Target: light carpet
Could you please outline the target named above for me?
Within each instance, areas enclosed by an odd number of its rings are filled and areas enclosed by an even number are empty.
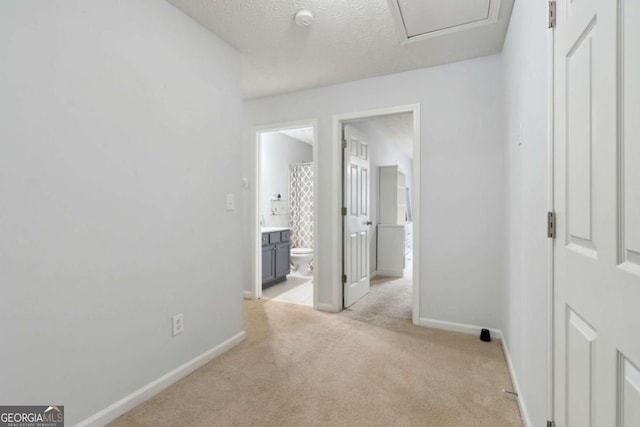
[[[473,426],[522,426],[516,400],[502,391],[513,390],[499,340],[486,344],[474,336],[420,327],[411,324],[410,287],[407,280],[393,280],[382,278],[372,282],[372,291],[350,309],[338,314],[322,313],[300,305],[264,300],[245,302],[245,324],[247,340],[113,422],[112,426]]]

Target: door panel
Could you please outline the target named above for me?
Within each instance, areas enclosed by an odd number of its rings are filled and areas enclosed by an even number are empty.
[[[347,280],[351,287],[356,286],[358,283],[359,274],[358,276],[358,253],[359,249],[358,240],[358,233],[350,233],[348,240],[349,247],[348,245],[347,251],[350,255],[349,260],[349,264],[350,268],[347,269]]]
[[[344,139],[346,143],[343,151],[344,173],[344,200],[346,211],[344,218],[344,263],[343,270],[346,277],[344,285],[344,306],[349,307],[368,292],[370,287],[369,268],[369,236],[370,188],[370,168],[369,151],[365,136],[356,128],[351,125],[345,124],[343,130]]]
[[[350,217],[358,217],[360,212],[359,207],[359,198],[358,200],[359,193],[358,189],[359,167],[357,164],[350,164],[350,171],[348,175],[350,180],[350,202],[347,206],[347,212]]]
[[[281,277],[286,275],[290,273],[290,243],[285,243],[276,245],[275,256],[275,277]]]
[[[571,50],[567,58],[567,100],[566,105],[567,127],[567,139],[566,150],[568,178],[566,196],[568,201],[567,212],[568,216],[567,221],[568,243],[575,246],[586,254],[596,257],[595,244],[592,238],[592,148],[591,118],[592,114],[591,96],[592,90],[592,36],[593,26],[591,25],[581,37]]]
[[[369,275],[369,251],[368,232],[364,231],[359,233],[359,245],[360,247],[359,251],[360,259],[358,263],[360,269],[359,272],[359,279],[362,280],[367,279]]]
[[[360,168],[360,182],[361,186],[360,191],[360,212],[362,216],[368,216],[369,214],[369,172],[367,168]]]
[[[621,4],[623,13],[620,18],[620,53],[624,60],[621,64],[621,69],[619,86],[621,125],[621,132],[620,139],[622,156],[620,156],[622,201],[624,215],[620,222],[622,242],[620,260],[629,271],[640,275],[640,145],[640,90],[640,61],[640,39],[637,28],[640,17],[640,2],[633,0],[621,0]]]
[[[623,385],[620,389],[621,395],[619,401],[620,427],[629,427],[640,426],[640,370],[626,359],[624,355],[620,354],[620,374],[619,383]]]
[[[274,253],[273,246],[262,247],[262,282],[268,282],[276,278],[275,273]]]
[[[633,0],[602,1],[598,0],[557,0],[557,24],[554,35],[554,205],[557,218],[557,238],[554,242],[554,417],[557,426],[640,426],[640,380],[638,368],[640,361],[640,309],[640,179],[640,27],[634,25],[640,18],[640,2]]]
[[[583,426],[591,426],[591,398],[593,394],[592,363],[592,344],[597,337],[597,332],[590,327],[584,320],[573,311],[569,309],[567,317],[567,329],[568,333],[566,345],[567,358],[570,362],[567,367],[567,415],[568,425]]]

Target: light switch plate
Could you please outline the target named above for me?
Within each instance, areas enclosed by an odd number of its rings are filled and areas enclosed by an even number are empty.
[[[517,144],[518,146],[522,146],[524,141],[524,137],[523,124],[521,123],[520,122],[519,127],[518,133]]]
[[[234,193],[228,193],[226,196],[226,210],[231,211],[235,209]]]
[[[183,313],[180,313],[173,316],[173,336],[180,334],[184,331],[184,318]]]

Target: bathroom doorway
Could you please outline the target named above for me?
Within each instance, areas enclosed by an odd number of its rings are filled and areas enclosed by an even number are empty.
[[[314,253],[317,215],[316,130],[315,120],[264,127],[256,131],[255,212],[253,291],[250,297],[256,299],[262,298],[317,307],[316,273],[317,263]]]

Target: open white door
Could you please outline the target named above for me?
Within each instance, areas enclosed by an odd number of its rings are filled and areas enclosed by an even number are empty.
[[[370,200],[369,196],[370,188],[370,171],[369,148],[361,132],[346,123],[343,128],[344,145],[343,154],[343,178],[344,207],[347,209],[344,213],[343,274],[344,291],[344,307],[349,307],[368,292],[370,288],[369,263],[369,228],[371,224],[369,218]]]
[[[636,0],[558,0],[554,48],[554,202],[557,218],[557,236],[554,243],[554,418],[557,426],[585,427],[590,426],[640,426],[640,29],[640,1]]]

